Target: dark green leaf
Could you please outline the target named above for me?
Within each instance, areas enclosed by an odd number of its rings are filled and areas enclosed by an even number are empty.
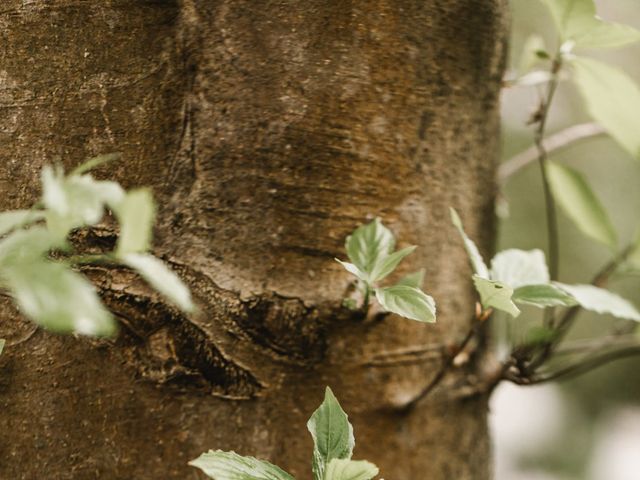
[[[527,304],[542,308],[546,307],[563,306],[568,307],[576,305],[575,299],[571,296],[552,284],[542,284],[538,285],[527,285],[515,289],[512,299],[515,303]]]
[[[312,436],[314,443],[314,448],[312,466],[315,480],[324,480],[327,467],[332,459],[351,459],[355,441],[352,427],[348,420],[348,416],[342,409],[331,389],[327,387],[325,393],[324,401],[307,422],[307,427]]]

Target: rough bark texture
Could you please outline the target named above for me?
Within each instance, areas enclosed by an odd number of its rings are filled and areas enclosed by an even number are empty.
[[[408,414],[401,411],[437,371],[439,356],[410,353],[429,344],[437,348],[459,337],[468,325],[473,303],[465,255],[448,219],[448,206],[458,208],[470,233],[490,249],[492,233],[492,199],[497,130],[497,100],[504,56],[504,6],[502,0],[29,0],[4,0],[0,6],[0,209],[27,207],[38,195],[38,173],[43,164],[60,159],[68,168],[91,154],[121,150],[125,160],[100,172],[129,186],[152,185],[160,205],[155,250],[191,284],[201,313],[188,319],[166,305],[137,278],[126,270],[87,270],[123,324],[117,340],[98,342],[35,331],[5,299],[0,305],[0,335],[9,341],[0,361],[0,479],[173,479],[202,478],[185,463],[208,448],[232,449],[274,461],[300,479],[310,479],[311,441],[303,426],[330,384],[352,418],[357,436],[356,457],[377,462],[386,478],[397,480],[487,479],[490,473],[485,398],[457,399],[451,394],[472,370],[454,373],[436,393]],[[351,279],[332,259],[344,256],[343,239],[356,226],[377,214],[394,230],[401,244],[420,246],[400,273],[426,267],[426,288],[438,300],[439,324],[428,326],[392,317],[368,324],[339,308]],[[107,223],[76,240],[88,249],[109,248],[117,232]]]

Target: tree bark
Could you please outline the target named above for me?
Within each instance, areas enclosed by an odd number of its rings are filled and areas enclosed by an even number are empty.
[[[436,374],[441,357],[410,353],[412,349],[437,350],[463,336],[475,305],[466,258],[449,220],[448,206],[458,209],[469,231],[487,252],[492,245],[494,180],[498,130],[497,104],[505,54],[505,9],[503,0],[278,0],[5,0],[0,7],[0,209],[27,207],[38,197],[38,172],[44,164],[59,160],[68,168],[90,155],[120,150],[124,160],[99,172],[130,187],[151,185],[160,205],[154,252],[171,264],[193,290],[200,312],[187,318],[169,306],[133,274],[123,269],[87,269],[107,304],[122,322],[115,341],[95,341],[34,331],[5,298],[0,305],[0,337],[9,341],[0,361],[0,479],[173,479],[202,478],[187,462],[209,448],[229,449],[273,461],[300,479],[310,479],[311,441],[304,424],[321,400],[325,385],[331,385],[355,425],[356,458],[375,461],[386,479],[489,479],[490,452],[486,421],[487,397],[459,399],[454,391],[474,374],[477,364],[455,371],[428,399],[409,412],[402,410]],[[340,306],[351,279],[332,258],[344,258],[343,240],[357,225],[379,215],[403,245],[420,246],[399,274],[426,267],[426,288],[438,301],[438,324],[430,326],[394,317],[367,323]],[[98,251],[114,245],[117,231],[107,222],[75,240],[84,248]]]

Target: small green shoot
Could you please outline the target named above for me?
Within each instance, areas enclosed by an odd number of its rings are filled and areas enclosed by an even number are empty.
[[[331,389],[327,387],[324,400],[308,421],[307,427],[314,441],[314,447],[312,459],[312,469],[314,480],[372,480],[379,472],[378,468],[370,462],[351,460],[355,442],[352,426]],[[210,478],[217,480],[295,480],[292,476],[280,468],[268,462],[247,456],[241,456],[233,452],[217,451],[210,450],[188,464],[201,470]]]
[[[421,288],[424,277],[424,270],[417,271],[405,277],[393,286],[383,287],[378,284],[394,271],[403,259],[412,253],[416,247],[411,246],[395,251],[396,242],[393,233],[383,225],[381,219],[377,218],[368,224],[360,226],[346,239],[345,246],[350,263],[336,259],[347,271],[356,277],[358,285],[363,297],[362,308],[368,310],[371,297],[374,294],[380,305],[385,311],[397,314],[406,318],[422,322],[435,322],[436,314],[436,307],[433,298],[423,292]]]

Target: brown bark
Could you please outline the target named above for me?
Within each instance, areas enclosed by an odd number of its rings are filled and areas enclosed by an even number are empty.
[[[444,344],[462,336],[474,307],[466,259],[448,219],[448,206],[455,206],[486,250],[491,244],[498,94],[504,55],[504,9],[503,0],[266,0],[5,0],[0,7],[0,209],[28,206],[38,194],[37,173],[43,164],[60,158],[67,167],[92,154],[121,150],[125,160],[101,172],[130,186],[152,185],[160,205],[155,252],[173,265],[193,289],[201,314],[186,318],[168,306],[135,276],[123,270],[89,270],[108,305],[123,321],[118,340],[100,342],[35,332],[4,299],[0,307],[0,335],[9,341],[0,361],[0,479],[181,479],[201,477],[185,463],[208,448],[232,449],[276,462],[302,480],[310,477],[311,442],[304,422],[321,400],[323,387],[330,384],[355,423],[356,457],[376,462],[387,479],[487,479],[489,460],[485,397],[460,400],[450,394],[471,372],[456,372],[425,402],[408,414],[401,410],[436,373],[439,359],[396,355],[409,347]],[[392,317],[366,324],[339,307],[351,279],[332,259],[344,256],[343,239],[352,229],[375,214],[393,229],[402,245],[420,245],[401,273],[426,267],[426,288],[438,300],[438,325],[429,326]],[[108,223],[77,240],[89,249],[109,248],[116,234]]]

